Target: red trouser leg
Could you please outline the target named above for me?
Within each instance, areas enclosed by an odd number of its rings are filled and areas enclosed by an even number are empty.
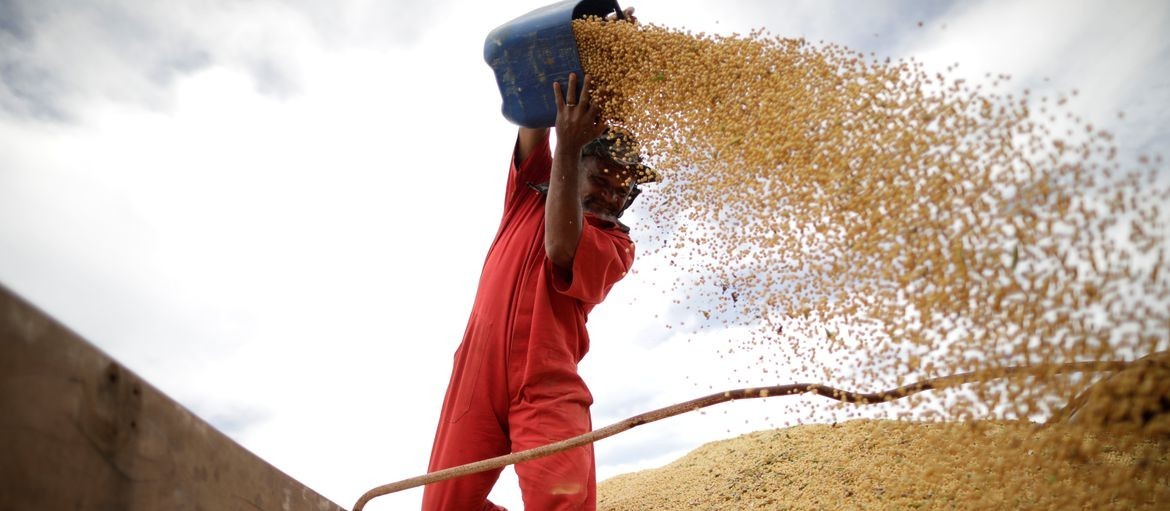
[[[500,431],[494,416],[488,421],[478,420],[470,411],[454,423],[441,420],[430,462],[430,472],[494,457],[508,453],[507,440]],[[495,469],[426,485],[424,489],[422,511],[464,511],[503,510],[488,501],[487,496],[503,469]]]
[[[503,357],[489,346],[471,344],[471,352],[467,354],[462,346],[456,355],[455,366],[445,399],[434,442],[429,468],[431,472],[507,454],[511,451],[505,425],[501,425],[501,416],[505,416],[507,383],[503,373]],[[424,489],[422,511],[458,511],[505,510],[488,501],[487,496],[503,469],[495,469],[427,485]]]
[[[547,511],[594,511],[596,506],[595,460],[592,445],[587,445],[545,457],[521,463],[515,466],[522,492],[525,509]],[[588,404],[577,400],[556,399],[543,403],[513,402],[510,414],[511,438],[514,452],[530,449],[586,433],[591,430]]]

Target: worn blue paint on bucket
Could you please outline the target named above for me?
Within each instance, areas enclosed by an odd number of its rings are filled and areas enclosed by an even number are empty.
[[[521,126],[533,128],[550,127],[555,124],[556,108],[552,84],[554,80],[561,82],[564,91],[569,73],[576,73],[579,80],[583,77],[577,46],[571,27],[571,20],[589,16],[603,17],[621,9],[615,0],[568,0],[549,5],[530,12],[494,29],[485,40],[484,58],[495,74],[503,102],[503,115],[510,121]]]

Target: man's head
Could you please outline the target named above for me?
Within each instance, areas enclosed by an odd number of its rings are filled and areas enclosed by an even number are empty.
[[[621,129],[609,128],[601,136],[585,145],[582,150],[582,167],[585,172],[585,182],[582,188],[582,205],[585,210],[597,216],[616,220],[630,205],[640,192],[638,185],[643,183],[660,181],[660,176],[652,169],[644,164],[639,148],[633,138]]]

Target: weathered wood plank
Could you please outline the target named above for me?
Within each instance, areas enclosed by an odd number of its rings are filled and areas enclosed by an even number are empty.
[[[241,447],[87,342],[0,286],[0,511],[51,510],[108,511],[165,510],[334,511],[339,507]]]

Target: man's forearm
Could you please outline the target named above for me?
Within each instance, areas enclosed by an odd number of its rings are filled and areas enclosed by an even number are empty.
[[[583,214],[580,198],[580,181],[579,170],[580,148],[562,147],[558,144],[553,156],[545,213],[545,244],[546,254],[556,269],[566,274],[571,270],[573,260],[582,230]]]

